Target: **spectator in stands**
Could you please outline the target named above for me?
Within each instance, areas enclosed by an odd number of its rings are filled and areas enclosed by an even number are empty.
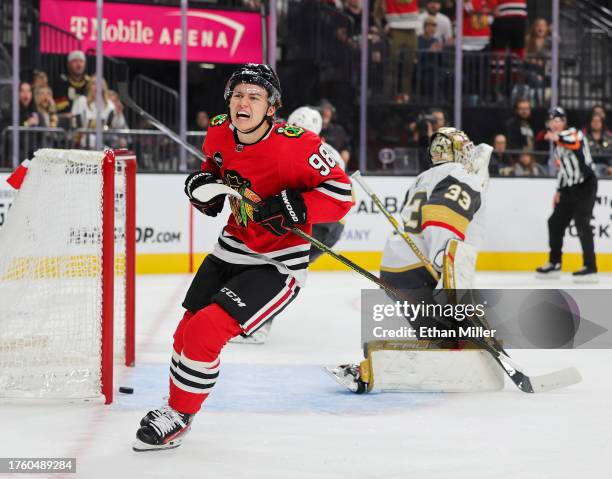
[[[209,128],[210,120],[208,112],[204,110],[199,110],[196,114],[195,122],[193,126],[194,131],[202,132],[206,132]]]
[[[546,175],[542,166],[535,162],[535,158],[532,154],[525,151],[519,155],[518,160],[514,165],[514,169],[513,170],[514,176],[544,176]]]
[[[518,80],[519,68],[519,63],[525,57],[525,36],[527,24],[527,0],[497,0],[494,12],[494,21],[491,28],[492,72],[492,82],[499,100],[503,99],[506,92],[501,91],[501,86],[506,74],[506,61],[507,49],[509,48],[513,59],[511,67],[513,81]]]
[[[33,77],[32,86],[35,95],[37,89],[43,87],[47,87],[49,86],[48,82],[48,78],[47,74],[43,71],[36,71]]]
[[[606,129],[604,119],[601,115],[593,114],[586,130],[586,137],[593,160],[595,164],[595,170],[598,176],[610,176],[612,173],[612,133]]]
[[[417,36],[417,47],[420,52],[440,52],[443,47],[442,40],[436,35],[437,23],[435,16],[426,16],[423,21],[422,33]],[[421,59],[417,63],[421,66]]]
[[[515,115],[506,122],[506,134],[508,142],[508,148],[511,150],[534,150],[534,132],[530,121],[531,115],[531,106],[528,100],[521,98],[514,103]]]
[[[550,86],[550,66],[549,62],[551,55],[552,48],[549,25],[546,19],[542,18],[537,18],[532,24],[527,35],[526,40],[525,71],[525,81],[528,86],[536,92],[536,97],[540,106],[545,102],[544,93],[546,88]]]
[[[83,128],[92,129],[96,128],[96,119],[97,115],[96,100],[96,90],[97,88],[95,76],[87,80],[86,95],[77,97],[73,104],[71,112],[72,120],[72,126],[75,128]],[[105,80],[103,78],[102,83],[102,107],[101,117],[104,129],[108,129],[112,124],[115,113],[115,107],[108,97],[108,88]],[[93,148],[95,145],[95,133],[90,133],[86,134],[78,133],[75,137],[75,144],[85,148]]]
[[[425,97],[433,98],[434,94],[440,83],[441,75],[442,58],[440,53],[443,47],[443,43],[441,39],[436,36],[436,30],[437,22],[435,16],[427,16],[424,20],[423,33],[417,36],[417,46],[418,50],[417,57],[417,68],[416,72],[417,90]]]
[[[535,162],[535,158],[532,154],[527,152],[524,152],[519,155],[519,159],[514,165],[514,176],[544,176],[546,175],[542,166]]]
[[[440,12],[447,16],[451,21],[454,25],[455,21],[456,9],[455,0],[444,0],[442,3],[441,7]]]
[[[547,20],[543,18],[536,18],[532,23],[529,29],[529,31],[526,37],[526,55],[535,54],[543,51],[548,53],[547,57],[549,56],[552,46],[550,35],[550,28]]]
[[[535,157],[531,154],[527,152],[522,152],[519,156],[518,160],[514,166],[514,171],[513,169],[514,176],[545,176],[545,172],[542,166],[535,161]]]
[[[114,107],[114,111],[111,122],[110,127],[112,129],[128,129],[127,121],[126,121],[124,113],[124,106],[120,99],[119,95],[116,91],[108,89],[107,94],[108,99]]]
[[[51,88],[47,86],[40,86],[36,88],[34,92],[36,108],[39,115],[40,122],[40,126],[55,128],[58,126],[58,118]]]
[[[392,91],[399,78],[399,87],[394,91],[396,103],[409,103],[412,83],[412,75],[417,45],[417,29],[420,23],[418,12],[418,2],[401,0],[376,0],[374,7],[374,18],[378,28],[383,29],[383,22],[387,23],[384,27],[389,36],[390,44],[390,73],[385,76],[386,81],[385,90]]]
[[[602,117],[604,121],[605,124],[606,120],[606,112],[605,107],[601,104],[597,104],[592,107],[591,112],[591,117],[594,115],[598,115]],[[605,130],[608,131],[610,130]]]
[[[355,66],[359,63],[359,56],[361,44],[361,37],[362,29],[361,25],[362,19],[363,5],[362,0],[345,0],[340,10],[345,18],[351,21],[342,21],[336,30],[336,35],[339,41],[348,47],[352,51],[353,55],[352,61]],[[382,65],[383,58],[387,53],[388,48],[383,38],[381,31],[376,24],[374,17],[370,14],[369,19],[368,45],[369,59],[371,66],[370,73],[372,76],[369,81],[373,84],[382,84],[384,72]]]
[[[490,39],[490,25],[489,20],[494,7],[494,0],[472,0],[464,2],[463,21],[462,29],[463,31],[462,50],[467,51],[481,51],[489,45]]]
[[[425,10],[419,14],[419,24],[417,28],[417,34],[424,34],[425,20],[429,17],[433,17],[436,25],[435,36],[440,39],[444,46],[453,44],[453,33],[452,24],[449,17],[440,12],[442,5],[441,0],[428,0],[426,3]]]
[[[34,127],[39,126],[41,122],[39,114],[36,108],[36,104],[33,100],[32,86],[27,82],[21,82],[19,88],[19,125],[25,127]]]
[[[514,164],[512,157],[506,152],[507,148],[507,140],[505,134],[498,134],[494,136],[493,145],[494,149],[489,164],[489,172],[491,176],[509,176],[512,172]]]
[[[111,121],[110,128],[114,130],[129,129],[124,113],[124,106],[117,92],[109,89],[108,92],[108,99],[114,107],[114,113]],[[117,134],[115,135],[109,135],[107,141],[114,148],[127,148],[131,142],[131,138],[129,136],[121,134]]]
[[[431,113],[432,117],[435,118],[435,122],[432,125],[432,132],[435,133],[440,128],[447,126],[447,119],[445,111],[437,108],[432,108]]]
[[[79,50],[74,50],[67,55],[67,73],[60,76],[53,84],[53,91],[55,95],[55,101],[61,127],[68,128],[70,125],[70,116],[73,104],[79,95],[86,95],[86,90],[90,77],[85,73],[86,67],[86,61],[85,54]]]
[[[406,130],[407,136],[406,140],[403,142],[403,146],[416,149],[417,151],[418,167],[419,171],[424,171],[430,166],[429,153],[428,149],[430,138],[434,132],[438,122],[438,118],[433,115],[431,111],[425,111],[419,113],[415,120],[410,122],[407,126]]]
[[[338,151],[348,168],[348,165],[351,157],[350,138],[343,126],[333,121],[335,112],[334,107],[328,100],[324,99],[320,102],[319,106],[322,118],[322,128],[319,135],[323,140],[324,142],[328,143]]]

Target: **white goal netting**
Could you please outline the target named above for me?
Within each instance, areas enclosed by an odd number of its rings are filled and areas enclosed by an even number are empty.
[[[44,149],[36,152],[22,186],[0,232],[0,397],[75,398],[101,397],[102,315],[102,208],[103,188],[102,165],[105,153],[74,150],[56,150]],[[124,162],[117,161],[115,172],[115,246],[114,302],[115,359],[122,359],[125,348],[125,209],[126,187]]]

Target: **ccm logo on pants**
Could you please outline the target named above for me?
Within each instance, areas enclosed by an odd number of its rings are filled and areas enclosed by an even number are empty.
[[[225,294],[231,299],[238,304],[239,307],[246,307],[247,305],[241,299],[241,298],[237,296],[237,294],[228,288],[226,287],[221,288],[221,292]]]

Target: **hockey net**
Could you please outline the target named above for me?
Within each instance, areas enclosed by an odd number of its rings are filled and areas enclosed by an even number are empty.
[[[43,149],[36,152],[14,203],[0,232],[0,397],[20,398],[83,399],[104,397],[107,404],[112,401],[113,362],[120,362],[130,365],[134,363],[134,328],[135,156],[129,152],[107,150],[103,152]]]

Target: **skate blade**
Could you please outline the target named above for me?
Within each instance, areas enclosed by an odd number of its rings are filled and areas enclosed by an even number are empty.
[[[543,280],[552,279],[560,279],[561,275],[561,272],[557,272],[545,273],[538,273],[537,271],[535,277],[538,279],[545,279]]]
[[[573,278],[573,282],[577,284],[594,284],[599,283],[599,279],[597,275],[596,274],[592,274],[592,275],[581,276],[575,277]]]
[[[182,443],[182,438],[180,439],[175,439],[166,444],[160,445],[153,445],[145,443],[137,438],[132,445],[133,451],[138,452],[145,452],[172,449],[179,447]]]
[[[347,380],[345,376],[340,374],[340,371],[337,366],[325,366],[324,369],[326,373],[338,383],[350,391],[354,393],[358,393],[358,386],[351,380]]]

